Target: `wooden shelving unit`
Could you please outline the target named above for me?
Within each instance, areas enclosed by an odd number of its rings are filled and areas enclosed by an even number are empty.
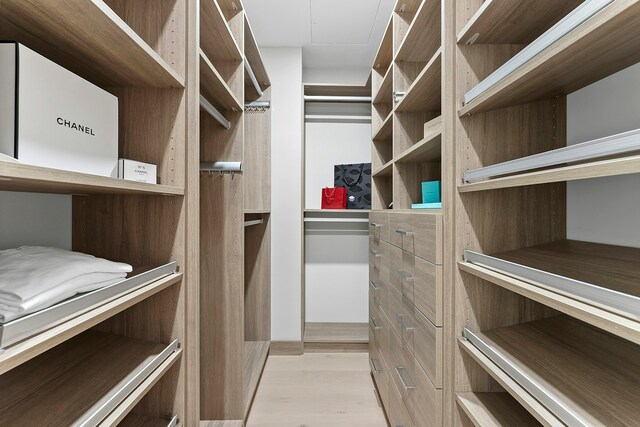
[[[228,89],[221,94],[241,102],[242,108],[224,108],[223,99],[211,99],[212,103],[218,102],[231,126],[227,130],[206,113],[201,113],[200,132],[200,160],[205,161],[242,161],[242,173],[233,175],[202,174],[200,178],[200,211],[201,219],[200,248],[203,261],[200,266],[201,285],[200,294],[200,364],[201,368],[200,401],[202,425],[242,425],[248,414],[268,354],[270,343],[270,287],[271,233],[270,220],[271,144],[270,139],[271,111],[269,106],[249,104],[254,101],[270,101],[270,81],[241,1],[218,1],[219,6],[201,1],[202,16],[209,15],[225,21],[225,44],[231,48],[224,57],[211,60],[211,65]],[[210,57],[204,46],[221,42],[211,30],[201,33],[203,52]],[[249,67],[256,79],[262,97],[250,78]],[[239,55],[231,55],[235,50],[238,46]],[[202,83],[201,92],[207,90]]]
[[[441,72],[442,68],[441,61],[441,51],[439,48],[408,89],[402,99],[396,104],[395,111],[400,112],[421,112],[440,111],[441,105]]]
[[[236,97],[231,89],[227,84],[211,62],[206,56],[202,50],[200,50],[200,74],[201,94],[208,100],[213,100],[214,105],[222,110],[231,111],[241,111],[243,107]]]
[[[572,0],[559,2],[551,0],[536,1],[532,2],[524,0],[511,1],[507,0],[486,0],[465,25],[456,38],[459,44],[528,44],[556,23],[579,5],[582,0]]]
[[[97,84],[109,87],[172,87],[181,88],[185,86],[184,69],[184,60],[171,53],[170,48],[153,38],[163,34],[151,26],[136,25],[140,12],[134,8],[118,5],[116,1],[86,0],[65,4],[51,3],[43,4],[36,0],[2,2],[0,35],[3,39],[19,41],[61,65]],[[168,23],[173,16],[158,16]],[[174,18],[180,18],[177,11],[172,13]]]
[[[640,27],[640,5],[632,1],[616,1],[608,6],[550,47],[523,65],[459,110],[460,116],[486,111],[513,105],[518,105],[568,94],[638,62],[640,55],[634,44]]]
[[[633,423],[636,382],[631,362],[639,350],[638,318],[617,300],[632,301],[637,297],[638,249],[567,240],[567,185],[569,181],[637,173],[637,155],[621,154],[599,159],[565,163],[463,183],[465,172],[548,154],[567,145],[566,95],[639,61],[640,52],[635,46],[640,10],[636,2],[613,1],[463,106],[464,95],[584,2],[524,2],[458,0],[454,8],[445,8],[443,64],[455,67],[454,94],[442,112],[444,128],[441,150],[455,149],[453,204],[456,227],[450,247],[453,264],[453,326],[444,337],[454,355],[451,368],[451,385],[455,398],[452,425],[604,425]],[[494,354],[500,354],[517,372],[497,362]],[[447,139],[447,127],[455,133]],[[601,295],[614,295],[610,302]]]
[[[102,425],[117,425],[135,409],[135,414],[148,419],[161,419],[172,413],[185,425],[195,425],[199,422],[198,393],[198,249],[190,243],[198,232],[198,146],[190,142],[197,140],[199,55],[195,3],[186,1],[134,2],[91,0],[48,2],[11,0],[0,6],[0,37],[15,40],[117,96],[119,108],[118,157],[156,164],[158,184],[147,184],[4,161],[0,163],[0,191],[72,194],[72,250],[130,264],[144,270],[176,261],[178,271],[87,306],[35,330],[28,337],[4,347],[0,359],[0,382],[6,392],[0,413],[5,425],[69,425],[83,417],[93,417]],[[143,363],[173,342],[177,347],[154,370],[137,379],[135,389],[128,389],[125,379],[139,370]],[[100,406],[115,396],[115,408],[102,414]]]
[[[416,14],[407,30],[406,36],[402,39],[394,60],[397,62],[425,62],[429,60],[436,50],[440,48],[440,23],[441,19],[440,2],[436,0],[428,0],[426,1],[417,2],[419,5]]]
[[[94,331],[83,334],[2,375],[0,382],[7,392],[0,404],[0,418],[5,425],[69,425],[81,421],[103,422],[112,411],[126,413],[120,407],[128,404],[124,399],[146,394],[144,380],[156,381],[180,359],[182,351],[178,349],[164,356],[165,345]],[[130,393],[118,395],[119,390],[129,382],[135,386]],[[115,407],[104,414],[103,405]],[[65,410],[51,411],[52,404]],[[147,375],[144,370],[148,365],[153,368]],[[60,402],[61,395],[67,397],[64,403]]]

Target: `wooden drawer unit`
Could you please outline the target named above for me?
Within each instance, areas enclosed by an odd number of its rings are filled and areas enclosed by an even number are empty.
[[[402,400],[401,394],[393,382],[394,381],[389,381],[388,390],[389,388],[389,404],[387,408],[387,412],[391,427],[414,427],[414,425],[408,410]]]
[[[391,245],[383,240],[377,239],[370,236],[369,241],[369,264],[375,268],[380,274],[388,279],[389,277],[389,253]]]
[[[443,289],[442,274],[442,266],[436,265],[391,245],[389,271],[391,283],[425,315],[432,322],[438,326],[442,326]]]
[[[369,232],[372,237],[383,240],[389,242],[390,240],[389,215],[387,212],[371,212],[369,215]]]
[[[389,223],[390,229],[390,242],[394,245],[401,248],[406,251],[424,259],[434,264],[442,264],[442,218],[441,214],[431,213],[394,213],[390,215]]]

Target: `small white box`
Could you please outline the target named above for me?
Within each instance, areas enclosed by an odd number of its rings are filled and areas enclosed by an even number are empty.
[[[119,159],[118,164],[118,178],[132,181],[143,182],[153,184],[157,184],[157,169],[156,165],[136,161],[125,159]]]
[[[25,164],[105,176],[110,176],[117,165],[118,157],[118,98],[85,80],[21,44],[14,42],[0,42],[0,153],[13,157]]]

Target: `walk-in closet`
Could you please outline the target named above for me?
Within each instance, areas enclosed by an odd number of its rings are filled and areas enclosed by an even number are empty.
[[[0,427],[401,427],[640,426],[640,0],[0,0],[0,389]]]

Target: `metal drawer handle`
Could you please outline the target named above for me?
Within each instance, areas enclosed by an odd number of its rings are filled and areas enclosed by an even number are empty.
[[[370,250],[370,253],[376,257],[382,257],[382,253],[381,255],[378,251],[372,250]]]
[[[405,314],[396,314],[396,316],[399,322],[401,327],[407,332],[411,332],[415,330],[415,327],[407,326],[406,325],[404,321]]]
[[[376,285],[374,281],[370,281],[370,286],[374,289],[372,290],[377,291],[381,288],[380,287]]]
[[[382,226],[382,224],[376,223],[370,223],[370,226],[376,228],[381,228]]]
[[[375,364],[375,358],[371,357],[370,360],[370,364],[372,369],[374,373],[378,374],[382,372],[381,369],[378,369]]]
[[[379,325],[378,327],[375,321],[375,318],[371,316],[370,317],[370,321],[374,327],[374,330],[380,330],[381,328]]]
[[[404,236],[412,236],[416,233],[409,231],[402,230],[400,229],[396,229],[395,232]]]
[[[415,389],[415,385],[411,382],[407,382],[404,377],[403,373],[407,370],[405,368],[401,366],[397,366],[395,369],[405,390],[410,391]]]
[[[400,275],[403,281],[409,282],[413,282],[414,280],[414,276],[409,275],[407,272],[401,269],[398,269],[397,271]]]

